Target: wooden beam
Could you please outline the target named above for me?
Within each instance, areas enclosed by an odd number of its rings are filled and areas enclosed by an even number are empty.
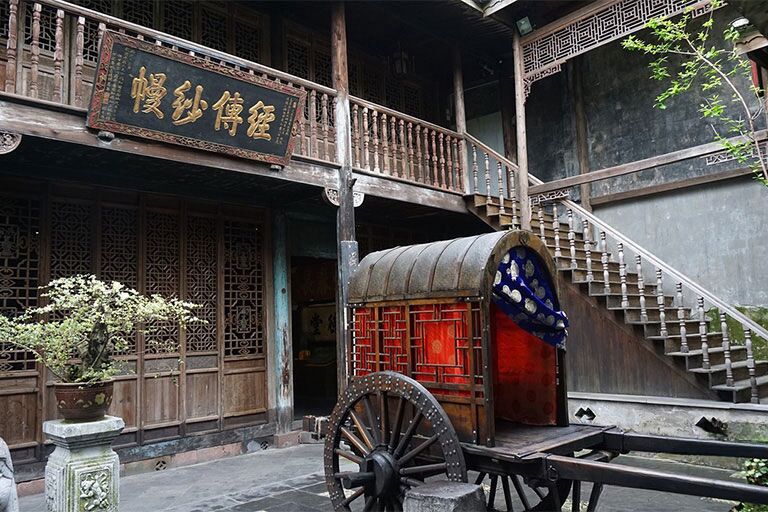
[[[490,16],[515,3],[520,0],[491,0],[486,6],[483,12],[485,17]]]
[[[588,134],[588,122],[584,107],[583,94],[583,90],[582,67],[579,60],[575,59],[570,62],[569,76],[571,84],[571,91],[574,114],[575,141],[577,152],[577,158],[581,175],[588,174],[590,170],[589,161]],[[581,206],[591,212],[590,198],[591,194],[591,187],[589,183],[585,183],[580,186]]]
[[[574,186],[633,173],[694,158],[708,155],[724,151],[723,145],[719,142],[714,142],[656,156],[616,166],[592,172],[585,175],[574,176],[537,185],[530,188],[530,194],[535,195],[567,188]],[[757,133],[757,141],[765,141],[768,130],[762,130]],[[732,142],[740,141],[742,137],[736,137],[728,140]]]
[[[338,259],[337,316],[337,390],[340,395],[347,387],[347,359],[348,349],[351,345],[352,335],[350,311],[347,307],[349,281],[358,261],[358,247],[355,237],[355,218],[353,194],[354,181],[352,167],[349,84],[348,71],[348,52],[344,2],[337,1],[332,4],[331,15],[331,54],[333,87],[338,91],[335,97],[335,126],[337,159],[340,165],[338,176],[339,206],[337,216]]]
[[[515,93],[516,136],[517,160],[518,169],[516,174],[517,178],[517,187],[520,209],[521,228],[525,230],[531,230],[531,212],[529,198],[528,183],[529,179],[528,172],[527,144],[525,102],[526,98],[524,87],[524,74],[523,51],[520,36],[515,32],[513,36]]]
[[[624,201],[681,190],[706,184],[753,175],[753,171],[747,168],[741,168],[697,177],[693,178],[675,181],[628,191],[604,195],[592,198],[591,202],[593,207],[601,206]]]
[[[191,149],[147,140],[117,136],[110,142],[101,141],[95,132],[85,127],[85,110],[77,108],[51,104],[40,100],[33,101],[20,96],[0,93],[0,131],[14,132],[35,137],[172,161],[189,162]],[[338,184],[337,164],[299,157],[294,157],[289,165],[279,172],[271,171],[268,166],[251,160],[232,158],[221,154],[194,150],[194,164],[200,166],[261,176],[266,178],[315,186],[336,188]],[[355,190],[370,195],[462,213],[467,213],[466,207],[461,196],[454,193],[425,188],[418,185],[355,172],[351,179],[356,179]],[[21,142],[24,144],[35,143],[31,139]]]

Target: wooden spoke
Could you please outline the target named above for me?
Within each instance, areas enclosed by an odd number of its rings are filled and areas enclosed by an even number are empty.
[[[428,448],[438,440],[438,434],[434,434],[434,435],[410,451],[399,459],[399,464],[403,465]]]
[[[390,425],[389,427],[389,410],[388,397],[386,392],[379,392],[381,406],[380,407],[381,415],[381,443],[387,445]]]
[[[599,499],[603,489],[603,484],[595,483],[592,488],[587,508],[587,512],[594,512],[598,504]]]
[[[374,444],[371,439],[368,433],[366,426],[362,424],[361,420],[357,414],[354,410],[350,410],[349,414],[357,430],[363,438],[363,441],[368,448],[368,450],[373,450]]]
[[[363,402],[364,408],[368,422],[370,426],[370,431],[373,438],[373,446],[378,445],[380,441],[379,432],[380,434],[380,427],[379,423],[376,419],[370,399],[368,395],[363,396]]]
[[[404,468],[400,469],[399,473],[404,476],[413,475],[421,475],[425,478],[439,474],[444,473],[447,467],[447,463],[443,462],[439,463]]]
[[[541,499],[543,500],[546,496],[543,491],[536,487],[532,487],[532,489],[537,496]]]
[[[337,454],[341,456],[352,462],[359,464],[362,462],[362,458],[349,451],[343,450],[338,448],[333,451]]]
[[[399,481],[409,487],[417,487],[424,484],[424,482],[420,480],[412,478],[406,477],[401,477]]]
[[[397,443],[399,439],[402,426],[403,415],[406,403],[405,399],[400,396],[393,428],[392,435],[389,441],[389,446],[388,448],[390,452],[393,452]]]
[[[373,511],[377,500],[372,496],[368,496],[365,501],[365,505],[363,511],[364,512],[368,512]]]
[[[343,436],[356,448],[362,455],[366,455],[370,452],[359,438],[345,427],[341,427],[340,430]]]
[[[509,483],[509,477],[505,475],[501,477],[501,480],[506,508],[507,512],[513,512],[513,507],[510,488]]]
[[[572,506],[572,512],[580,512],[581,492],[581,481],[575,480],[573,483]]]
[[[486,476],[486,473],[482,472],[481,471],[478,475],[478,476],[475,481],[475,485],[480,485]]]
[[[520,499],[525,511],[530,511],[531,507],[527,497],[524,491],[524,489],[517,475],[512,475],[511,479],[517,493]]]
[[[365,492],[365,488],[361,487],[352,494],[344,499],[341,503],[341,508],[346,507],[350,505],[354,500],[361,496]]]
[[[412,421],[394,453],[395,457],[399,458],[410,442],[411,437],[412,437],[416,430],[423,417],[421,411],[417,411]]]

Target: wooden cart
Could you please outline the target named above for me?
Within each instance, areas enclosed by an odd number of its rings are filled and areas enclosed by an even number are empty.
[[[341,394],[329,421],[324,456],[326,480],[333,506],[338,510],[401,510],[405,491],[433,477],[466,482],[468,470],[478,471],[477,483],[490,478],[489,509],[500,486],[508,510],[512,510],[512,488],[516,492],[525,510],[559,510],[570,494],[574,512],[580,508],[582,482],[593,482],[587,510],[595,510],[603,485],[614,485],[768,504],[768,488],[632,468],[606,462],[630,451],[768,458],[768,446],[630,434],[616,428],[568,423],[564,349],[567,320],[558,303],[559,284],[554,262],[540,239],[526,231],[510,231],[391,249],[370,254],[358,265],[349,284],[354,334],[348,349],[350,384]]]

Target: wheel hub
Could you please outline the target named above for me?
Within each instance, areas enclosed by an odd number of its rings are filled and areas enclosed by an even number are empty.
[[[393,495],[399,493],[399,473],[397,463],[393,455],[384,448],[378,448],[367,455],[360,465],[361,471],[374,473],[375,478],[367,488],[367,492],[378,498]]]

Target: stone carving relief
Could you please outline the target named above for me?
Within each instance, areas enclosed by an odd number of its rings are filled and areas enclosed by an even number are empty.
[[[21,141],[23,135],[15,133],[7,132],[0,132],[0,154],[6,154],[11,152],[17,148]]]
[[[4,440],[0,439],[0,512],[19,512],[17,494],[13,468],[10,452],[8,447]]]
[[[85,473],[82,475],[80,483],[80,500],[81,510],[88,512],[106,511],[110,509],[110,485],[112,481],[110,470],[105,469]]]

